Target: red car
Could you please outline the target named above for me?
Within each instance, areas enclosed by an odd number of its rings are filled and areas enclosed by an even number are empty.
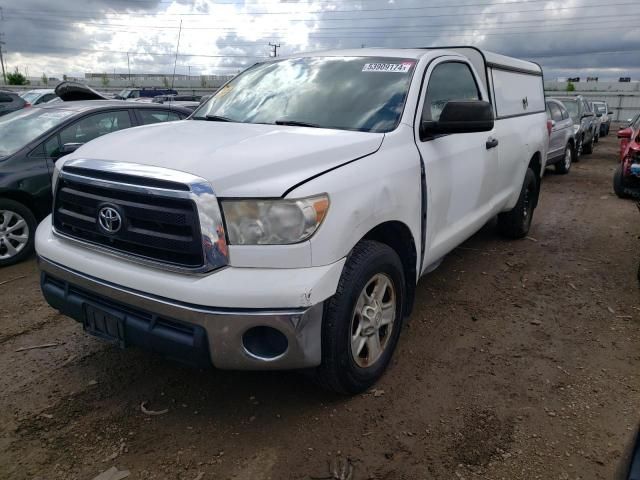
[[[619,130],[617,135],[620,140],[620,162],[614,174],[613,181],[613,187],[615,192],[618,197],[623,198],[633,197],[640,198],[640,114],[638,114],[627,127]]]

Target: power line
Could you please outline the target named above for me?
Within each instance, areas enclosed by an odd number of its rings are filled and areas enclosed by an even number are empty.
[[[360,16],[347,18],[323,18],[323,21],[381,20],[396,19],[437,18],[466,16],[477,15],[481,14],[485,16],[508,15],[516,13],[528,13],[558,11],[573,10],[594,7],[605,8],[617,6],[636,6],[637,2],[621,3],[610,3],[606,5],[596,4],[583,4],[578,6],[566,7],[556,7],[521,10],[512,10],[500,12],[477,12],[428,15],[395,16],[373,17],[364,17]],[[201,17],[218,16],[218,14],[189,12],[185,13],[171,13],[163,12],[145,13],[94,11],[77,11],[59,10],[55,13],[45,12],[40,10],[18,9],[11,9],[6,12],[30,13],[38,15],[55,16],[67,18],[71,17],[80,18],[94,18],[73,15],[79,13],[105,15],[147,16],[190,16]],[[328,11],[310,12],[234,12],[234,15],[251,15],[255,16],[278,13],[284,15],[293,15],[301,13],[315,14],[344,13],[340,11]],[[316,18],[307,18],[299,19],[293,18],[288,21],[312,21]],[[359,13],[376,10],[370,9],[362,9],[356,11]],[[385,9],[383,10],[394,11],[399,9]],[[433,7],[414,7],[423,9]],[[455,4],[447,7],[452,8],[456,7]],[[501,4],[491,4],[497,6]]]
[[[450,4],[406,7],[396,6],[389,8],[365,8],[347,9],[331,10],[291,11],[266,11],[262,12],[248,11],[234,12],[234,14],[241,15],[286,15],[294,13],[301,14],[326,14],[355,13],[385,11],[420,10],[429,9],[429,10],[447,8],[490,7],[528,4],[537,3],[545,3],[550,0],[511,0],[502,2]],[[96,13],[122,15],[131,15],[133,12],[128,11],[122,12],[111,11],[107,10],[66,10],[57,10],[58,12],[81,13],[87,13],[91,14]],[[210,16],[217,14],[203,13],[167,13],[167,15],[197,15]],[[165,12],[136,12],[133,14],[144,15],[151,15],[162,14]],[[227,3],[223,5],[229,5],[238,6],[238,4]],[[276,3],[280,6],[286,6],[286,3]],[[24,10],[26,9],[16,9],[16,11]]]
[[[584,16],[576,19],[572,19],[570,23],[566,23],[569,19],[564,18],[558,19],[548,19],[544,21],[545,25],[540,25],[539,20],[525,20],[503,21],[499,25],[515,25],[513,26],[482,26],[477,23],[452,23],[421,25],[385,25],[383,29],[400,29],[409,32],[408,28],[417,28],[419,32],[429,29],[434,29],[466,27],[474,27],[485,30],[497,30],[532,27],[580,26],[599,25],[606,23],[619,23],[620,15],[600,15],[596,16]],[[178,29],[178,26],[166,25],[143,25],[90,22],[82,22],[82,26],[99,27],[109,30],[116,28],[145,29]],[[377,32],[387,31],[375,26],[355,26],[315,27],[313,31],[332,30],[345,30],[350,31],[368,29]],[[236,27],[193,27],[183,26],[182,30],[221,31],[231,33],[239,33]],[[38,23],[42,23],[69,27],[68,23],[52,20],[38,20]],[[268,32],[288,32],[289,28],[268,29]],[[120,32],[129,32],[133,30],[116,30]],[[598,22],[591,22],[590,19],[598,19]],[[19,17],[9,17],[16,19],[23,19]],[[611,18],[616,20],[605,20]]]

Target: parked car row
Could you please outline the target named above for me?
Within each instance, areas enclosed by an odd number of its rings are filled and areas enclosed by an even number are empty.
[[[578,162],[583,154],[591,154],[600,136],[608,135],[611,121],[610,117],[612,113],[605,102],[589,102],[581,95],[551,97],[546,99],[546,107],[549,135],[549,147],[547,159],[547,165],[554,165],[557,173],[564,174],[568,173],[573,162]]]

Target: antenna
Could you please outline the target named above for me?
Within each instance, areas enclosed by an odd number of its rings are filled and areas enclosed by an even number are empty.
[[[281,47],[281,46],[279,43],[277,44],[269,42],[269,46],[273,48],[273,57],[277,57],[277,49]]]
[[[172,91],[174,86],[176,68],[179,51],[179,47],[181,35],[182,23],[182,18],[180,21],[179,33],[177,43],[173,72],[171,86]]]

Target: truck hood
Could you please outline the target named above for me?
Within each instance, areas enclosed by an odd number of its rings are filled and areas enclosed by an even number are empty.
[[[218,197],[281,197],[287,189],[309,178],[350,161],[375,152],[381,144],[385,134],[302,127],[187,120],[145,126],[119,131],[93,140],[66,157],[64,161],[78,158],[137,163],[175,169],[201,177],[209,181]]]

